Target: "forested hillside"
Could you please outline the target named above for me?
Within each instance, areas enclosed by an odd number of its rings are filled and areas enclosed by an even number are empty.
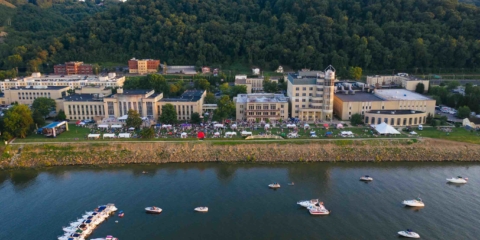
[[[347,69],[349,65],[371,70],[395,69],[456,68],[475,68],[480,66],[480,13],[478,8],[469,4],[460,4],[454,0],[258,0],[136,0],[117,5],[105,11],[79,21],[63,35],[41,47],[48,51],[48,62],[59,62],[69,60],[126,62],[131,57],[144,58],[158,58],[170,64],[219,64],[223,66],[237,62],[257,65],[270,70],[281,64],[296,68],[307,67],[320,69],[331,63],[339,69]]]

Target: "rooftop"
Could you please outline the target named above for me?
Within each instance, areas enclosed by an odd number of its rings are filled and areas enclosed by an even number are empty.
[[[30,91],[35,90],[41,91],[50,90],[55,90],[68,89],[71,87],[67,86],[28,86],[24,87],[18,87],[7,89],[13,91],[18,91],[22,90],[22,91],[26,90]]]
[[[256,102],[260,103],[264,102],[267,103],[269,102],[274,103],[278,102],[282,103],[286,103],[287,102],[287,98],[282,94],[264,93],[255,93],[251,94],[238,94],[235,102],[242,103],[247,103],[247,102],[251,103]]]
[[[378,97],[373,94],[364,92],[357,92],[354,94],[346,94],[338,93],[334,95],[336,97],[340,99],[341,101],[346,102],[367,102],[378,101],[382,101],[384,100]]]
[[[136,90],[125,90],[124,88],[123,93],[116,93],[119,95],[143,95],[155,90],[138,89]]]
[[[67,96],[63,98],[64,101],[75,102],[95,101],[103,101],[103,97],[107,97],[105,96],[99,97],[102,95],[98,94],[75,94],[73,95]]]
[[[376,89],[375,91],[375,95],[385,100],[433,100],[430,98],[425,96],[408,90],[402,89],[394,89],[382,90]]]
[[[8,82],[14,81],[33,82],[78,82],[76,81],[83,82],[96,82],[100,81],[104,82],[115,81],[125,77],[117,76],[115,74],[111,73],[108,75],[96,76],[98,75],[40,75],[40,73],[33,73],[32,76],[25,77],[21,78],[22,77],[11,79],[7,79],[3,81]]]
[[[413,110],[372,110],[367,112],[367,113],[376,114],[385,114],[396,115],[400,115],[413,114],[424,113],[423,111]]]
[[[186,90],[180,97],[164,98],[159,101],[162,102],[196,102],[200,100],[201,99],[204,92],[203,90]]]

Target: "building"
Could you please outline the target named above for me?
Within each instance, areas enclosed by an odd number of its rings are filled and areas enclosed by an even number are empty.
[[[36,98],[42,97],[54,99],[60,99],[68,95],[67,91],[71,88],[67,86],[27,86],[25,87],[21,87],[6,89],[4,92],[4,100],[1,100],[3,104],[11,104],[16,102],[22,104],[31,105]]]
[[[425,87],[425,92],[427,92],[429,88],[429,80],[425,80],[410,76],[405,73],[399,73],[396,75],[387,75],[383,76],[377,75],[371,76],[367,76],[367,81],[365,82],[369,85],[373,85],[377,88],[382,88],[401,87],[411,91],[415,91],[417,84],[423,83]]]
[[[31,76],[21,78],[7,79],[3,81],[0,81],[0,90],[5,91],[6,89],[24,87],[31,86],[29,87],[38,86],[68,86],[72,89],[79,88],[90,85],[95,85],[107,87],[122,87],[125,81],[125,77],[119,77],[114,73],[110,73],[104,76],[86,75],[42,75],[38,72],[34,72]]]
[[[128,61],[129,73],[143,74],[154,73],[158,72],[158,69],[160,65],[160,60],[146,59],[141,59],[143,60],[133,58]]]
[[[299,119],[303,121],[318,121],[331,120],[333,115],[333,101],[334,93],[335,69],[330,65],[325,70],[325,72],[319,71],[302,70],[297,73],[292,73],[287,75],[287,93],[291,106],[290,117]]]
[[[93,73],[93,66],[90,64],[85,64],[82,62],[76,62],[70,61],[72,62],[67,62],[63,64],[54,65],[54,73],[58,75],[92,75]]]
[[[195,71],[195,66],[171,66],[161,65],[161,66],[163,69],[164,74],[179,74],[192,75],[196,75],[197,73],[196,69]]]
[[[163,105],[170,104],[174,106],[177,113],[177,120],[190,120],[192,113],[198,112],[201,115],[204,109],[203,106],[204,99],[206,95],[206,91],[202,90],[186,90],[180,97],[166,98],[161,99],[157,104],[157,108],[158,116],[161,115],[161,109]]]
[[[426,124],[426,117],[430,114],[434,115],[435,109],[435,100],[409,90],[401,89],[383,89],[370,92],[359,91],[353,90],[336,93],[334,99],[334,113],[342,120],[349,120],[353,114],[358,114],[362,115],[365,123],[370,124],[377,124],[385,122],[393,126],[404,126]]]
[[[67,119],[76,120],[86,120],[84,119],[100,120],[106,115],[105,108],[105,104],[103,99],[112,95],[112,89],[107,89],[103,86],[86,86],[75,90],[75,94],[67,96],[63,98],[56,101],[57,113],[60,109],[64,110]]]
[[[283,67],[281,66],[279,66],[277,70],[274,72],[279,73],[283,73],[284,71]]]
[[[252,68],[252,75],[260,75],[260,69],[258,68]]]
[[[235,78],[235,86],[242,85],[246,86],[247,92],[248,94],[254,92],[259,92],[263,91],[263,83],[264,79],[263,77],[255,78],[248,78],[247,75],[236,75]]]
[[[288,119],[288,101],[286,97],[282,94],[264,93],[255,93],[251,94],[239,94],[236,98],[235,96],[233,100],[236,106],[236,120],[256,121],[277,120],[281,119],[285,120]]]
[[[205,74],[210,73],[211,70],[210,67],[208,67],[204,66],[203,68],[202,66],[202,73]]]

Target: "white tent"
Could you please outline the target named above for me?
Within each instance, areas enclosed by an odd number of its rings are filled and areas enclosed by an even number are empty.
[[[231,129],[237,129],[237,124],[232,124],[231,127]]]
[[[238,134],[235,132],[226,132],[225,134],[225,138],[226,137],[236,136]]]
[[[214,134],[215,136],[219,136],[221,134],[219,132],[215,132]]]
[[[186,132],[182,132],[181,134],[181,138],[187,138],[187,133]]]
[[[172,126],[173,125],[168,125],[164,124],[163,126],[162,124],[162,128],[171,128]]]
[[[131,127],[127,130],[132,131],[136,130],[135,129],[134,127]]]
[[[252,132],[242,131],[241,134],[243,136],[251,136],[252,134]]]
[[[271,128],[270,127],[270,124],[265,124],[264,128],[267,129]]]
[[[115,134],[103,134],[103,138],[114,138],[115,136]]]
[[[309,129],[310,127],[310,125],[306,123],[305,125],[304,123],[304,129]]]
[[[122,128],[122,125],[112,125],[111,128]]]
[[[396,129],[389,125],[384,122],[380,124],[375,126],[375,130],[380,134],[401,134]]]
[[[90,139],[90,138],[94,139],[98,139],[100,136],[100,134],[88,134],[88,138]]]
[[[129,115],[124,115],[120,117],[119,116],[118,120],[127,120],[128,116]]]
[[[294,124],[287,124],[287,128],[294,128],[297,126]]]
[[[102,125],[98,125],[98,128],[108,128],[109,126],[110,125],[103,124]]]
[[[85,122],[81,122],[77,125],[81,125],[81,126],[85,125]]]
[[[130,138],[131,136],[131,134],[129,133],[120,133],[119,136],[119,138]]]
[[[214,124],[214,127],[217,128],[222,128],[225,126],[222,124]]]
[[[341,134],[342,136],[347,137],[353,136],[353,132],[349,131],[342,131]]]
[[[418,134],[414,131],[410,132],[411,135],[416,135]]]

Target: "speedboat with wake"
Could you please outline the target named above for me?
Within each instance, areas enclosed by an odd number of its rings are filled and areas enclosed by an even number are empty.
[[[311,206],[307,208],[309,211],[311,215],[329,215],[330,212],[324,207],[323,202],[322,202],[317,206]]]
[[[408,238],[420,238],[420,235],[419,234],[414,232],[410,229],[408,229],[404,231],[399,231],[398,234],[400,236]]]
[[[110,235],[109,235],[104,238],[100,238],[90,239],[93,240],[118,240],[118,238],[116,238]]]
[[[448,180],[446,181],[450,183],[463,184],[467,183],[468,179],[469,178],[463,178],[460,176],[459,176],[455,178],[449,178],[445,179]]]
[[[154,206],[150,207],[145,208],[145,209],[147,213],[158,214],[162,212],[162,209]]]
[[[301,206],[306,208],[308,207],[315,206],[318,202],[319,204],[319,200],[317,199],[314,199],[310,200],[305,200],[297,202],[297,204]]]
[[[195,211],[200,212],[208,212],[208,207],[198,207],[194,209]]]
[[[402,203],[403,205],[411,207],[423,207],[425,206],[421,198],[415,198],[417,199],[409,200],[404,200]]]
[[[268,187],[271,188],[275,189],[280,188],[280,184],[278,183],[271,183],[273,184],[269,184]]]
[[[360,179],[360,181],[366,181],[364,182],[373,181],[373,178],[368,175],[364,175],[366,176],[362,176]]]

